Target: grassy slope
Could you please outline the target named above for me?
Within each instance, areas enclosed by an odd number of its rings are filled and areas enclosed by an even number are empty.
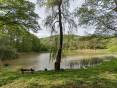
[[[44,38],[40,38],[40,40],[43,44],[47,44],[51,45],[51,42],[52,44],[54,39],[57,40],[54,38],[58,38],[60,37],[56,35],[54,36]],[[78,40],[76,39],[80,38],[80,36],[74,35],[64,35],[64,42],[68,42],[70,40],[74,40],[72,39]]]
[[[37,72],[34,74],[22,74],[18,71],[13,71],[5,69],[0,70],[0,88],[117,88],[117,59],[113,59],[112,61],[103,62],[103,63],[95,67],[87,68],[89,69],[72,70],[67,70],[59,72],[50,71],[46,72]]]
[[[82,56],[87,57],[92,57],[95,56],[93,57],[104,56],[112,56],[117,54],[117,50],[116,52],[112,52],[107,49],[95,49],[97,50],[91,49],[80,49],[78,50],[68,50],[64,51],[64,54],[67,56],[76,56],[74,55],[79,56],[80,56],[84,57]]]
[[[64,48],[67,49],[71,50],[82,49],[95,49],[93,48],[98,49],[108,49],[108,50],[113,52],[117,52],[117,36],[109,36],[111,37],[107,36],[93,36],[95,35],[89,36],[84,36],[70,35],[64,35]],[[55,39],[56,40],[58,40],[54,38],[58,36],[51,36],[53,37],[42,38],[40,39],[42,43],[46,45],[46,46],[50,48],[52,46],[55,44],[54,41],[51,41]]]

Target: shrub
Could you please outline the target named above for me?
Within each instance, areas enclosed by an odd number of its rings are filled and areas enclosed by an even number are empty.
[[[16,50],[12,48],[9,46],[0,46],[0,59],[3,60],[8,59],[12,59],[16,58],[17,54]]]

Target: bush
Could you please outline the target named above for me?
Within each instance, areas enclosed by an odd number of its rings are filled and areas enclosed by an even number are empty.
[[[17,54],[16,50],[12,48],[9,46],[0,46],[0,59],[3,60],[8,59],[12,59],[16,58]]]

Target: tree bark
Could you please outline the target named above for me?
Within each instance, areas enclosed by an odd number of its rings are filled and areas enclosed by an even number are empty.
[[[62,14],[61,9],[62,0],[61,0],[59,5],[58,8],[59,14],[58,12],[59,17],[59,21],[60,35],[60,40],[59,38],[60,42],[59,40],[59,46],[56,59],[55,64],[55,70],[58,71],[60,70],[61,58],[62,54],[63,42],[63,32],[62,21],[62,17],[61,12]]]

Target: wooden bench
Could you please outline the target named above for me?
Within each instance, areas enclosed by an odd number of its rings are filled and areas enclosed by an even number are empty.
[[[24,68],[20,69],[21,73],[24,74],[25,72],[29,72],[33,74],[35,70],[31,68],[32,69],[22,69]]]

